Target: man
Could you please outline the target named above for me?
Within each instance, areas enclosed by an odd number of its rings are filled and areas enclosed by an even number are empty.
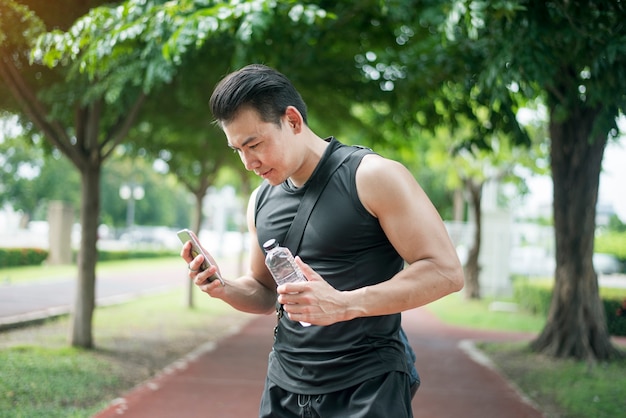
[[[308,281],[277,286],[265,265],[262,244],[270,238],[284,239],[310,181],[318,175],[318,165],[343,146],[335,138],[322,139],[308,127],[306,105],[289,80],[279,72],[263,65],[250,65],[225,77],[216,87],[210,100],[213,115],[225,134],[230,147],[238,153],[245,167],[263,178],[265,182],[250,196],[247,218],[251,239],[249,272],[239,279],[206,282],[217,270],[217,266],[198,273],[203,256],[192,258],[189,243],[184,244],[181,255],[189,264],[190,276],[203,291],[245,312],[269,314],[274,311],[277,301],[284,311],[275,331],[274,346],[269,358],[268,373],[260,408],[260,417],[412,417],[410,385],[404,343],[401,336],[401,312],[424,305],[463,288],[463,274],[455,249],[437,212],[424,192],[404,166],[373,153],[350,156],[330,178],[307,222],[296,260]],[[308,322],[314,326],[302,327],[299,322]]]

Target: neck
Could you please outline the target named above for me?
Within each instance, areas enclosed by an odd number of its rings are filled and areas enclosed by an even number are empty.
[[[328,145],[326,141],[309,130],[309,135],[303,136],[301,141],[302,147],[300,162],[300,167],[288,178],[295,187],[301,187],[308,181],[321,159]]]

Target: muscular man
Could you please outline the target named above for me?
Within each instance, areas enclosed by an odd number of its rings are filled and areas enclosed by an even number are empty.
[[[334,138],[323,139],[308,127],[306,105],[290,81],[278,71],[262,65],[249,65],[225,77],[214,90],[210,103],[214,117],[225,133],[229,146],[238,153],[245,167],[263,178],[265,182],[250,196],[247,219],[251,239],[249,271],[243,277],[225,280],[225,287],[217,281],[205,282],[218,268],[196,273],[203,256],[192,259],[188,243],[180,254],[190,264],[190,276],[203,291],[242,311],[265,314],[273,312],[278,301],[284,310],[277,327],[273,349],[270,354],[266,383],[260,407],[260,417],[412,417],[409,369],[401,329],[401,312],[427,304],[462,288],[463,274],[456,252],[439,215],[424,191],[403,165],[373,153],[352,155],[336,171],[323,191],[307,223],[296,260],[308,281],[277,286],[265,265],[262,244],[273,237],[282,242],[310,182],[318,174],[317,167],[332,153],[345,146]],[[300,322],[312,323],[311,327],[303,327]]]

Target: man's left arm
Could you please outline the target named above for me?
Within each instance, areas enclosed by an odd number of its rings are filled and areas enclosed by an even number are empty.
[[[356,181],[359,198],[367,210],[378,219],[389,240],[408,265],[388,281],[354,290],[341,292],[333,288],[318,274],[298,258],[296,259],[309,281],[305,283],[294,283],[279,287],[279,301],[285,304],[285,309],[293,320],[305,321],[318,325],[326,325],[359,317],[393,314],[422,306],[462,289],[464,281],[462,267],[441,217],[423,190],[407,169],[403,165],[376,155],[369,155],[364,157],[357,171]]]
[[[360,200],[369,212],[378,219],[389,240],[408,266],[387,282],[355,290],[352,296],[355,303],[349,303],[358,312],[352,312],[356,316],[366,316],[381,315],[399,312],[425,305],[463,288],[463,271],[454,246],[439,214],[429,198],[409,171],[402,164],[374,155],[364,158],[357,172],[356,181]]]

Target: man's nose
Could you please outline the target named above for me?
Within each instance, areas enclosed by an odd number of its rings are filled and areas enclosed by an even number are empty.
[[[247,171],[252,171],[257,168],[260,167],[260,163],[258,159],[248,153],[244,151],[240,153],[240,157]]]

